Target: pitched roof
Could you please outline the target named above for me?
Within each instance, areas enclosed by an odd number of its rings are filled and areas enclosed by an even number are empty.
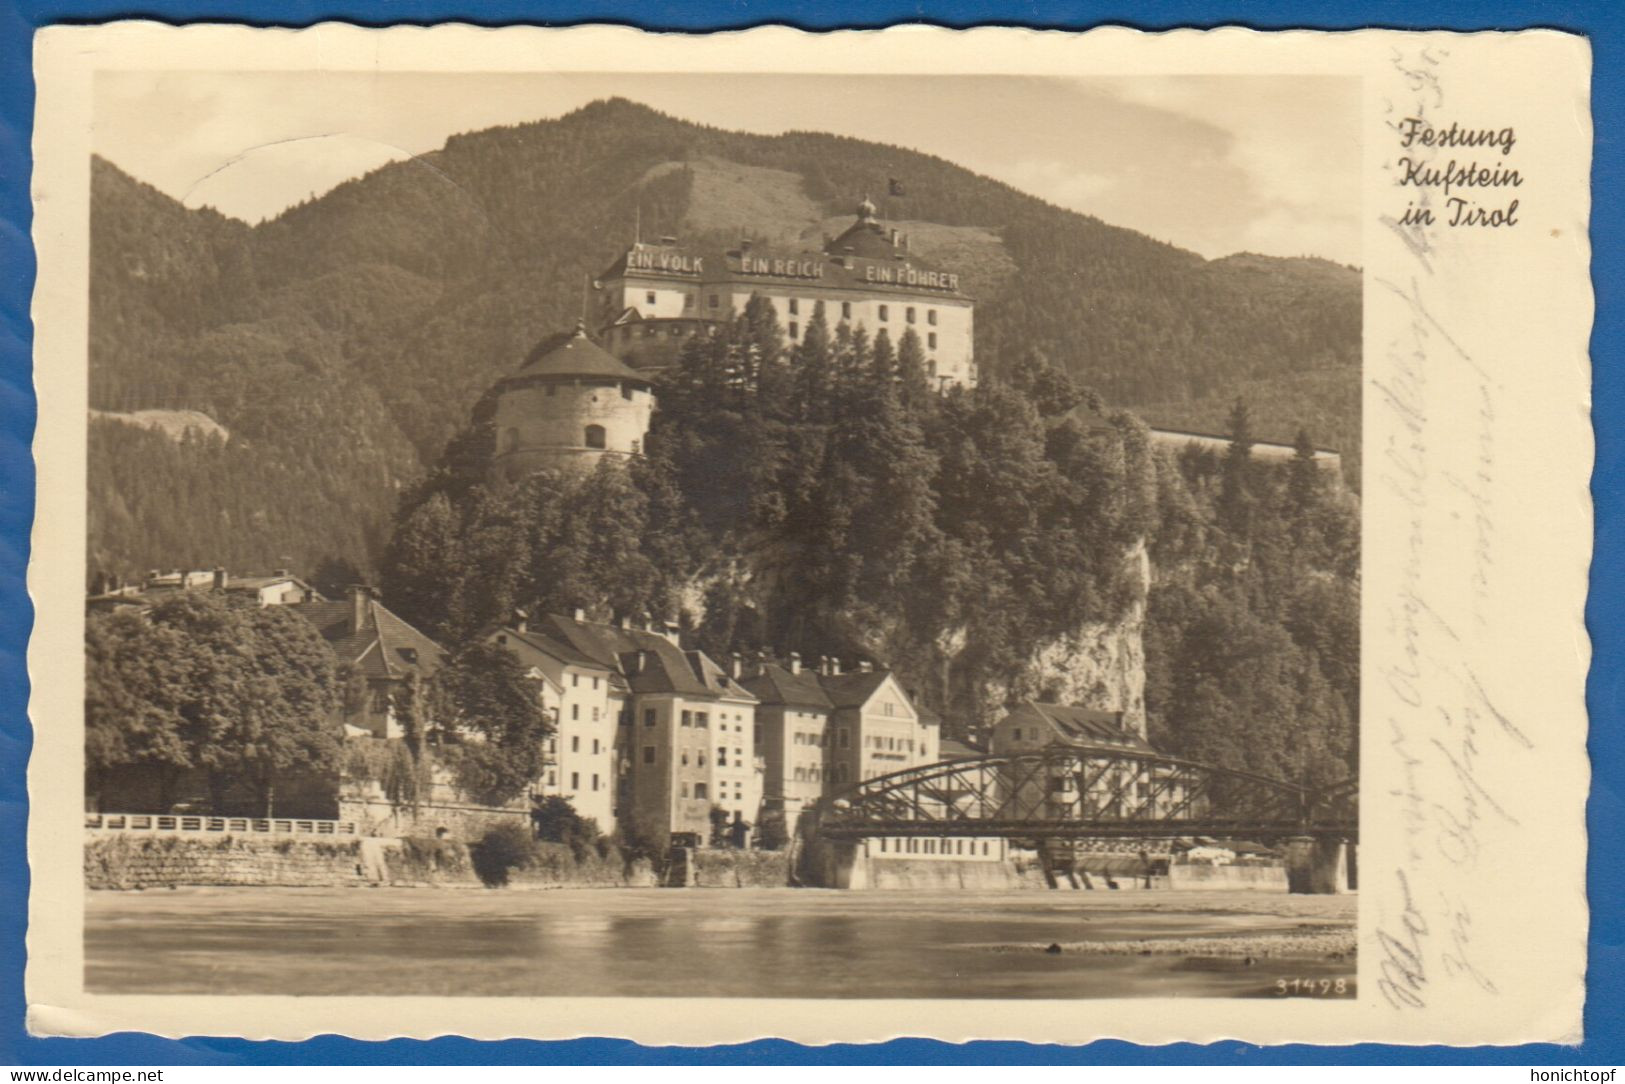
[[[949,760],[983,756],[985,751],[955,739],[944,739],[940,742],[939,751],[941,759]]]
[[[544,339],[533,349],[516,376],[598,377],[647,383],[647,379],[604,350],[589,338],[583,326],[578,324],[574,332],[554,335]]]
[[[1123,726],[1123,713],[1102,711],[1074,706],[1026,701],[1025,706],[1053,725],[1062,738],[1069,743],[1093,745],[1103,744],[1128,745],[1149,751],[1153,748],[1137,732]]]
[[[773,662],[763,666],[760,673],[744,682],[745,687],[764,704],[779,704],[828,710],[835,706],[818,682],[816,674],[810,671],[793,672]]]
[[[686,652],[662,635],[650,631],[577,620],[563,615],[548,614],[539,623],[543,632],[596,663],[618,672],[634,693],[673,693],[691,697],[749,697],[749,692],[733,681],[702,652]]]
[[[891,675],[890,670],[873,670],[868,672],[857,671],[836,675],[819,675],[818,680],[836,708],[862,707]]]
[[[352,604],[350,600],[304,602],[293,604],[288,608],[311,622],[329,643],[340,662],[354,664],[362,675],[371,679],[400,679],[413,670],[425,677],[432,676],[445,661],[446,653],[439,645],[372,598],[365,599],[365,619],[358,630],[351,627]]]
[[[561,640],[528,626],[523,631],[511,626],[502,626],[501,632],[565,664],[608,671],[614,671],[612,666],[588,657]]]

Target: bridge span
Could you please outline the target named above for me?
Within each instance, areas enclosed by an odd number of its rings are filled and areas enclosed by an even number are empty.
[[[826,844],[849,844],[872,838],[996,837],[1025,842],[1042,849],[1049,841],[1169,839],[1196,835],[1284,846],[1290,882],[1298,886],[1326,878],[1309,872],[1343,860],[1345,846],[1357,843],[1359,830],[1357,785],[1351,780],[1327,787],[1312,787],[1130,748],[1052,746],[1036,751],[966,757],[901,770],[867,780],[822,800],[814,812],[815,833]]]

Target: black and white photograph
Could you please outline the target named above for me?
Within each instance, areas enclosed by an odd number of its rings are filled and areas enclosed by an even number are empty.
[[[1356,85],[1342,77],[1069,79],[691,75],[499,76],[149,72],[99,75],[92,188],[86,670],[86,986],[108,992],[803,997],[1355,996],[1361,288]]]
[[[615,1035],[653,1041],[1156,1037],[1440,1041],[1570,1019],[1581,973],[1559,940],[1584,920],[1582,835],[1564,827],[1583,801],[1583,737],[1580,533],[1587,431],[1563,423],[1585,348],[1565,199],[1581,154],[1484,89],[1500,55],[1551,56],[1550,96],[1576,68],[1561,34],[1441,50],[1405,36],[1054,36],[925,30],[823,38],[784,29],[678,40],[627,30],[268,32],[130,24],[120,37],[64,34],[42,56],[63,70],[44,106],[39,236],[67,238],[41,268],[41,489],[59,533],[36,540],[36,793],[57,827],[30,850],[57,915],[39,918],[37,1019],[71,1034],[134,1024],[250,1036]],[[1539,892],[1550,924],[1537,966],[1505,934]]]

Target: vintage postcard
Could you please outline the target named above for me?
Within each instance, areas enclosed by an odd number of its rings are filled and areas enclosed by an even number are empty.
[[[625,28],[263,28],[127,24],[49,28],[38,37],[35,201],[39,504],[33,564],[29,1025],[41,1034],[627,1037],[649,1043],[967,1039],[1459,1043],[1578,1041],[1584,990],[1588,501],[1590,50],[1568,34],[946,31],[647,33]]]

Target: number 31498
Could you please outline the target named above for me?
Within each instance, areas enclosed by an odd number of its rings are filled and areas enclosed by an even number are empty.
[[[1280,978],[1275,981],[1275,991],[1278,996],[1305,996],[1316,997],[1345,995],[1349,993],[1351,988],[1350,980],[1343,977],[1336,978],[1324,977],[1322,978]]]

